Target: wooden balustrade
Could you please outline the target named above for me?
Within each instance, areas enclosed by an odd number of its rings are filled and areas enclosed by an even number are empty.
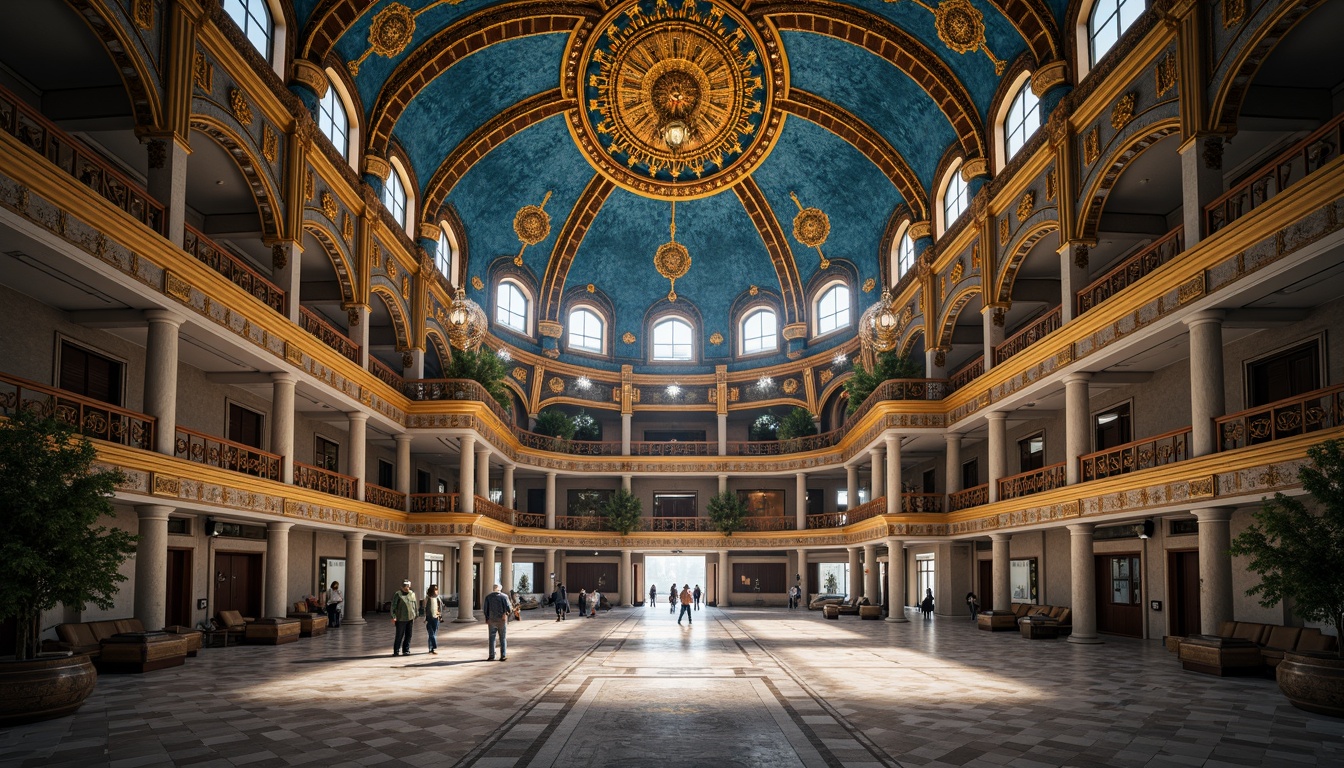
[[[468,379],[420,379],[405,381],[402,391],[409,399],[417,401],[468,400],[482,403],[488,406],[503,423],[511,424],[512,420],[509,414],[478,382]]]
[[[294,461],[294,485],[345,498],[356,499],[358,482],[354,477],[300,462]]]
[[[429,493],[425,494],[410,494],[409,499],[409,508],[412,513],[454,513],[459,512],[459,495],[455,493]]]
[[[989,485],[986,483],[948,494],[948,510],[952,512],[986,504],[988,503],[988,493]]]
[[[513,517],[513,510],[484,497],[477,495],[474,499],[474,514],[483,515],[510,525],[514,524]]]
[[[877,386],[856,410],[848,414],[845,419],[846,422],[857,422],[879,402],[890,401],[923,400],[941,400],[949,390],[946,379],[893,379],[884,382]]]
[[[300,307],[300,324],[303,329],[320,340],[326,345],[357,364],[360,357],[360,348],[342,332],[310,310],[306,307]]]
[[[901,493],[901,512],[908,514],[931,513],[942,513],[945,495],[936,493]]]
[[[1213,234],[1272,199],[1280,193],[1331,163],[1341,156],[1341,144],[1344,140],[1344,113],[1342,113],[1282,153],[1205,207],[1206,227],[1209,233]]]
[[[752,516],[743,518],[744,530],[753,532],[774,531],[797,530],[796,517],[791,515],[775,515],[773,516]]]
[[[71,137],[9,90],[0,87],[0,129],[13,136],[70,176],[154,231],[163,234],[166,222],[163,206],[149,195],[140,185],[84,144]]]
[[[368,362],[369,371],[385,383],[400,392],[405,385],[405,381],[403,377],[374,356],[370,355]]]
[[[514,512],[515,526],[526,528],[546,529],[546,514],[532,513]]]
[[[1086,481],[1118,475],[1186,460],[1190,457],[1189,450],[1190,426],[1181,429],[1080,456],[1080,480]]]
[[[635,456],[715,456],[718,452],[718,441],[631,441],[630,446],[630,455]]]
[[[846,511],[806,516],[806,525],[808,529],[841,527],[874,517],[886,513],[886,497],[878,497]]]
[[[1062,323],[1062,308],[1058,306],[1024,327],[1000,344],[994,347],[994,361],[995,365],[1001,364],[1061,327]]]
[[[154,450],[155,419],[150,416],[16,377],[0,374],[0,413],[9,415],[20,409],[33,411],[62,420],[86,437],[99,439],[146,450]]]
[[[1183,226],[1178,227],[1128,258],[1081,290],[1076,297],[1077,313],[1080,315],[1095,307],[1170,261],[1183,251]]]
[[[800,437],[770,441],[730,441],[726,443],[727,456],[772,456],[826,449],[837,445],[845,433],[842,428],[824,433]]]
[[[365,491],[365,501],[391,509],[401,511],[406,509],[407,494],[374,484],[366,483],[364,487]]]
[[[283,461],[280,455],[264,451],[257,448],[182,427],[176,427],[174,447],[175,456],[194,462],[275,481],[281,481]]]
[[[239,257],[231,253],[188,224],[184,236],[184,249],[198,260],[223,276],[263,303],[282,315],[285,311],[285,292],[258,272]]]
[[[591,531],[606,530],[605,518],[593,515],[571,516],[555,516],[555,530],[582,531]]]
[[[641,530],[656,532],[706,532],[716,530],[708,517],[647,517],[642,520]]]
[[[1219,450],[1230,450],[1339,426],[1344,421],[1344,385],[1336,385],[1215,419]]]
[[[999,479],[999,501],[1017,498],[1065,486],[1066,464],[1062,462]]]
[[[948,381],[948,388],[949,392],[958,390],[980,376],[984,374],[984,358],[982,354],[950,375]]]
[[[595,441],[567,440],[563,438],[543,435],[516,428],[515,435],[523,447],[538,450],[581,456],[616,456],[621,454],[621,443],[617,441]]]

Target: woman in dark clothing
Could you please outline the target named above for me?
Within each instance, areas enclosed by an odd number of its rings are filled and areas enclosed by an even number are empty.
[[[926,595],[921,603],[920,607],[923,618],[927,619],[931,617],[934,609],[934,600],[931,589],[926,589]]]
[[[561,583],[552,594],[551,598],[555,608],[557,617],[556,621],[562,621],[569,609],[566,587]]]
[[[970,619],[975,620],[979,611],[978,599],[974,592],[967,592],[966,600],[970,614]]]

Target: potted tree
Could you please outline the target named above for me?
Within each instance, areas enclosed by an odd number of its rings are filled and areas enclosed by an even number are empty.
[[[730,536],[735,532],[744,528],[748,510],[746,504],[736,493],[725,491],[712,497],[707,505],[708,513],[712,525],[726,536]]]
[[[477,382],[494,401],[507,413],[511,411],[511,401],[508,388],[504,383],[506,373],[503,362],[496,353],[483,347],[478,349],[454,349],[451,359],[443,371],[444,379],[465,379]]]
[[[601,511],[605,518],[608,527],[622,536],[626,536],[633,531],[638,529],[642,520],[642,505],[638,497],[623,489],[618,489],[602,504]]]
[[[876,388],[888,380],[920,378],[924,373],[919,363],[906,356],[900,355],[893,351],[878,353],[872,369],[865,367],[861,361],[856,361],[853,367],[853,375],[844,382],[843,386],[848,397],[847,414],[851,414],[858,410]]]
[[[817,429],[813,414],[804,407],[795,407],[779,422],[777,430],[777,437],[783,443],[782,448],[783,452],[789,453],[798,451],[802,446],[801,438],[817,434]]]
[[[97,525],[101,517],[113,515],[110,498],[122,474],[96,468],[96,448],[64,421],[22,409],[0,424],[0,585],[0,619],[15,621],[15,656],[0,663],[0,726],[66,715],[76,710],[92,691],[97,676],[87,655],[41,653],[39,639],[43,614],[59,605],[81,610],[90,602],[105,610],[113,607],[118,583],[126,579],[118,570],[134,549],[136,537],[126,531]]]
[[[1288,599],[1295,614],[1305,620],[1319,622],[1340,632],[1344,627],[1344,440],[1330,440],[1307,449],[1310,463],[1299,470],[1298,477],[1317,510],[1310,509],[1300,497],[1289,497],[1279,492],[1254,515],[1255,521],[1232,541],[1230,554],[1250,558],[1249,569],[1260,576],[1260,582],[1246,591],[1248,595],[1258,596],[1261,606],[1272,607]],[[1344,645],[1337,643],[1337,652],[1287,653],[1275,671],[1280,688],[1294,707],[1344,718]]]
[[[556,408],[548,408],[538,414],[533,430],[536,434],[552,438],[551,444],[547,447],[552,451],[563,452],[568,442],[574,438],[575,432],[575,425],[570,416]]]

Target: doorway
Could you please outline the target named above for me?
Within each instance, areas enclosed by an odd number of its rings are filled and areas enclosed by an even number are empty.
[[[1096,580],[1097,628],[1099,632],[1138,638],[1142,636],[1142,595],[1141,558],[1136,554],[1096,556]]]
[[[377,612],[380,603],[377,591],[378,582],[377,577],[377,560],[364,559],[362,575],[363,579],[362,600],[361,613]]]
[[[1184,637],[1201,632],[1199,581],[1199,554],[1197,550],[1168,552],[1170,581],[1168,586],[1170,619],[1170,635]]]
[[[707,577],[706,557],[702,555],[645,555],[645,586],[657,586],[659,595],[665,600],[670,585],[674,582],[678,585],[688,583],[693,586],[699,584],[703,592],[707,591],[708,582]]]
[[[255,553],[216,552],[215,557],[214,597],[213,602],[215,612],[230,610],[238,611],[243,617],[260,617],[262,613],[262,554]]]
[[[165,626],[192,626],[192,557],[193,553],[192,549],[169,548],[168,552]]]
[[[976,587],[976,592],[982,610],[991,610],[994,604],[993,583],[993,561],[989,559],[978,560],[977,570],[978,574],[978,583]]]

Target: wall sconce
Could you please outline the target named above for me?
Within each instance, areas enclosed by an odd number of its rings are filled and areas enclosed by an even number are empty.
[[[1145,521],[1139,526],[1139,539],[1148,539],[1152,537],[1155,531],[1155,523],[1150,519]]]

